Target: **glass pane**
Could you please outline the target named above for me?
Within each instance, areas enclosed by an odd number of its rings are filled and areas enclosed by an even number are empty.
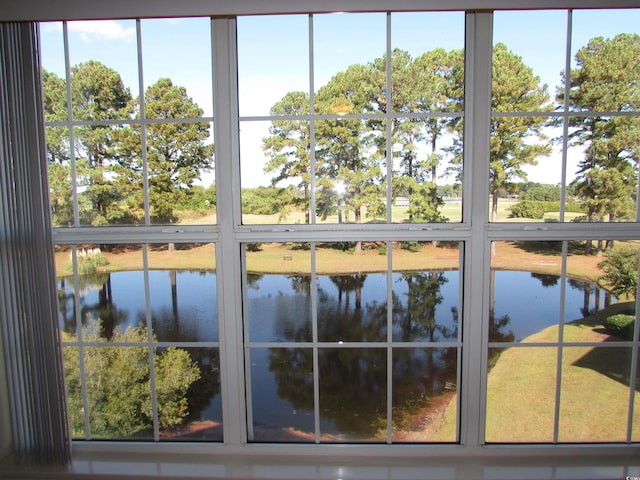
[[[210,199],[204,197],[200,186],[213,186],[211,173],[213,169],[213,148],[212,125],[208,122],[184,123],[173,122],[169,123],[155,123],[147,127],[147,161],[151,223],[165,224],[182,223],[183,219],[194,221],[194,217],[198,218],[196,223],[203,223],[202,212],[206,215],[211,206]],[[160,114],[170,116],[168,112]],[[209,207],[205,204],[209,199]],[[162,94],[173,95],[166,92]]]
[[[154,361],[156,394],[157,398],[160,439],[170,441],[222,441],[222,411],[220,393],[219,351],[215,348],[170,348],[157,349]]]
[[[393,263],[394,267],[392,280],[393,292],[393,342],[435,341],[457,341],[459,337],[459,313],[461,309],[460,272],[460,251],[457,243],[408,242],[395,242],[393,253]]]
[[[140,440],[153,438],[153,415],[151,405],[149,354],[148,349],[139,347],[106,346],[84,348],[84,364],[89,412],[91,439],[133,439]],[[112,343],[129,342],[147,342],[146,328],[139,327],[115,332],[112,338]],[[100,337],[87,330],[83,336],[83,340],[92,342],[100,341]]]
[[[436,349],[397,348],[393,349],[393,442],[456,442],[457,436],[457,348]]]
[[[631,362],[632,348],[592,347],[564,347],[563,352],[562,387],[560,409],[559,440],[563,442],[625,442],[627,438]]]
[[[55,256],[58,285],[59,320],[61,329],[71,335],[78,335],[77,319],[81,319],[83,327],[105,340],[115,339],[116,333],[137,328],[141,321],[144,326],[145,316],[145,298],[144,283],[142,279],[142,257],[140,247],[135,245],[105,245],[101,247],[88,245],[74,249],[78,273],[78,285],[74,285],[73,274],[73,249],[58,249]]]
[[[548,117],[517,116],[493,116],[491,124],[490,179],[489,189],[490,199],[489,206],[490,222],[503,222],[512,219],[516,221],[541,221],[548,216],[549,220],[558,220],[560,207],[558,190],[552,187],[561,181],[561,161],[557,158],[551,158],[552,150],[548,129],[550,122]],[[521,193],[527,199],[526,190],[534,185],[529,184],[529,172],[545,191],[555,192],[557,196],[557,203],[549,202],[540,203],[537,199],[527,203],[517,201]],[[514,100],[508,99],[506,104],[512,104]]]
[[[309,87],[309,17],[305,15],[288,15],[286,16],[242,16],[237,19],[239,111],[241,116],[278,115],[293,115],[309,112],[290,110],[282,110],[275,106],[285,98],[298,94],[308,97]],[[283,61],[283,52],[286,52],[286,61]]]
[[[249,426],[253,433],[253,440],[259,442],[313,442],[315,438],[314,429],[314,421],[313,358],[311,349],[295,348],[252,348],[247,355],[251,366],[251,410],[252,422]]]
[[[461,153],[459,139],[450,134],[446,134],[447,125],[456,126],[459,118],[438,117],[424,120],[407,117],[393,120],[393,142],[392,219],[394,223],[460,222],[462,214],[462,185],[457,175],[462,170],[459,161]]]
[[[211,342],[218,341],[217,297],[217,280],[215,268],[215,244],[165,244],[149,246],[148,251],[150,303],[152,324],[156,339],[161,342]],[[144,282],[143,272],[139,271],[140,283]]]
[[[319,389],[321,424],[321,438],[323,442],[386,442],[387,434],[387,415],[386,411],[387,383],[387,349],[319,348]]]
[[[490,297],[489,313],[490,317],[489,342],[519,341],[558,342],[558,325],[561,313],[561,289],[560,274],[562,242],[544,242],[525,241],[521,242],[492,242]]]
[[[570,117],[569,121],[572,128],[573,135],[570,152],[574,170],[573,181],[569,184],[571,196],[567,198],[567,210],[575,213],[574,222],[626,222],[635,221],[636,217],[638,179],[637,147],[640,137],[640,117],[626,117]]]
[[[80,365],[79,348],[73,347],[63,346],[63,351],[64,373],[66,388],[66,396],[71,434],[72,439],[85,439],[85,424],[83,396],[83,392],[82,388],[83,384],[80,374]],[[62,343],[72,342],[77,340],[76,336],[62,331]]]
[[[494,111],[538,111],[541,105],[551,102],[561,79],[561,73],[565,69],[567,17],[567,12],[562,10],[548,11],[499,11],[494,13],[493,29],[494,49]],[[514,95],[514,96],[497,97],[497,87],[502,86],[507,87],[509,79],[515,76],[524,88],[532,90],[525,96],[518,98],[516,91],[500,90],[501,95]],[[509,105],[509,100],[513,100],[515,105]],[[522,105],[516,104],[525,101]],[[532,100],[528,103],[525,99]]]
[[[71,227],[74,223],[74,198],[72,172],[69,151],[70,144],[69,131],[66,127],[46,127],[47,154],[48,164],[49,200],[53,227]]]
[[[213,115],[212,65],[210,19],[204,18],[181,18],[141,20],[142,43],[144,78],[146,91],[145,117],[150,118],[166,118],[163,109],[155,108],[154,104],[158,101],[158,93],[171,85],[166,95],[179,94],[186,100],[178,104],[174,103],[171,118],[193,118]]]
[[[40,22],[39,25],[41,62],[44,70],[50,73],[55,73],[57,77],[64,79],[66,74],[65,65],[63,22]]]
[[[385,222],[387,217],[386,184],[386,163],[385,152],[386,138],[384,122],[380,120],[368,121],[357,119],[341,119],[316,121],[316,195],[317,215],[323,219],[331,219],[332,223],[352,223],[356,224]]]
[[[311,254],[310,245],[303,243],[250,243],[245,245],[246,273],[245,279],[247,303],[246,314],[248,325],[248,340],[252,342],[275,342],[280,341],[299,342],[312,340],[311,311]]]
[[[310,144],[310,122],[305,120],[274,120],[270,122],[241,122],[240,142],[241,146],[242,224],[274,224],[278,223],[295,224],[311,224],[311,167]]]
[[[564,340],[568,342],[600,342],[632,340],[635,312],[635,301],[630,297],[635,295],[635,284],[629,284],[630,272],[637,274],[637,258],[638,246],[636,242],[596,240],[571,242],[567,266],[569,274],[567,289],[567,321],[564,332]]]
[[[138,224],[144,222],[144,204],[140,131],[138,127],[124,126],[83,126],[74,128],[76,158],[75,162],[76,186],[78,194],[79,218],[81,226],[101,226]]]
[[[393,112],[462,112],[464,72],[463,58],[465,21],[463,12],[412,12],[408,13],[391,13],[392,62]]]
[[[128,118],[139,103],[138,57],[136,43],[136,20],[92,20],[90,21],[74,21],[68,22],[73,111],[75,120],[107,120]]]
[[[572,109],[599,111],[638,111],[639,107],[637,90],[635,86],[640,75],[640,67],[635,60],[640,53],[640,45],[634,36],[640,34],[640,11],[636,9],[612,10],[575,10],[573,14],[572,45],[572,77],[575,82],[573,91],[575,96],[571,104]]]
[[[319,245],[317,252],[318,337],[319,341],[360,342],[386,341],[387,331],[387,273],[377,273],[386,271],[386,249],[382,250],[377,242],[342,242]]]
[[[515,347],[506,349],[490,349],[487,394],[486,429],[486,441],[494,443],[516,443],[553,442],[554,436],[555,403],[556,395],[557,348],[537,347]]]
[[[314,80],[318,102],[329,102],[323,107],[317,105],[317,112],[321,113],[331,111],[335,114],[381,111],[377,95],[373,101],[364,94],[356,94],[368,86],[375,88],[377,76],[372,76],[366,66],[376,59],[383,56],[386,50],[386,15],[381,13],[369,13],[365,14],[321,14],[313,16],[314,26]]]

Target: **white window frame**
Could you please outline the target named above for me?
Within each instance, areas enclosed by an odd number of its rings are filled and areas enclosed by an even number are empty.
[[[548,455],[550,451],[572,447],[565,445],[520,445],[510,449],[484,445],[484,419],[488,341],[487,337],[489,290],[490,242],[507,240],[554,240],[567,241],[578,238],[640,239],[638,223],[596,225],[574,224],[488,224],[489,128],[491,93],[492,13],[471,11],[466,14],[465,110],[464,194],[465,204],[462,224],[438,224],[415,228],[388,224],[375,226],[359,225],[357,230],[345,225],[310,225],[292,227],[286,231],[268,226],[245,226],[241,222],[239,153],[235,37],[235,18],[212,17],[214,89],[214,135],[216,146],[216,170],[218,203],[229,207],[218,211],[218,225],[179,227],[156,226],[93,228],[83,227],[55,229],[54,242],[60,244],[125,243],[216,242],[219,320],[224,444],[198,444],[91,442],[74,444],[75,451],[153,452],[170,451],[242,453],[369,455],[466,455],[494,453],[520,455],[524,449],[529,453]],[[353,445],[341,450],[325,445],[268,445],[247,443],[244,375],[238,374],[244,370],[240,246],[243,242],[312,241],[335,240],[337,232],[342,240],[444,240],[464,242],[464,278],[462,372],[459,446],[415,445],[369,446]],[[204,7],[195,0],[178,4],[167,0],[138,7],[124,5],[118,16],[126,17],[131,10],[134,16],[185,15],[211,14],[227,7],[232,14],[314,12],[306,2],[285,2],[265,12],[256,0],[241,8],[235,1]],[[81,2],[71,11],[41,0],[13,5],[3,16],[2,20],[32,18],[32,12],[25,12],[23,6],[40,5],[40,19],[108,17],[100,5],[88,6]],[[536,3],[535,9],[577,7],[639,7],[638,1],[545,1]],[[505,7],[501,1],[477,2],[460,0],[446,4],[446,9]],[[441,2],[401,1],[394,10],[445,9]],[[603,451],[638,452],[638,446],[598,446],[587,449],[587,455],[599,447]],[[387,10],[388,2],[368,1],[359,11]],[[323,12],[344,8],[343,2],[331,1],[323,4]],[[508,8],[531,8],[529,2],[513,0]],[[635,341],[633,347],[633,370],[637,364],[639,341]],[[586,451],[582,445],[571,453]]]

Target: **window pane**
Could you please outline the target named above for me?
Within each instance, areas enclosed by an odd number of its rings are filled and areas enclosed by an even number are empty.
[[[153,439],[153,414],[151,406],[150,372],[148,348],[138,347],[109,346],[85,348],[83,360],[89,411],[91,439]],[[147,340],[146,328],[140,327],[116,332],[112,338],[113,343],[130,342],[143,342]],[[87,331],[83,337],[83,341],[99,341],[98,337]]]
[[[317,268],[319,272],[317,279],[318,311],[318,341],[361,342],[385,341],[387,329],[387,273],[377,273],[386,269],[386,253],[380,251],[374,242],[345,242],[322,245],[317,251]],[[376,271],[376,263],[382,267]],[[341,262],[341,267],[337,267],[337,262]]]
[[[381,111],[376,98],[373,102],[365,100],[364,95],[356,95],[357,87],[360,82],[370,83],[374,78],[367,73],[367,64],[384,55],[386,48],[386,14],[376,13],[368,14],[321,14],[313,16],[314,26],[314,82],[319,102],[332,97],[332,100],[323,111],[318,105],[318,112],[325,113],[331,111],[335,114]],[[349,85],[345,91],[341,85]],[[336,96],[336,92],[342,92],[341,96]]]
[[[80,358],[79,349],[75,347],[63,346],[63,357],[66,392],[66,397],[69,415],[70,430],[72,439],[84,439],[86,435],[85,428],[85,419],[84,414],[85,410],[83,398],[83,384],[80,373]],[[75,341],[76,337],[63,331],[61,335],[63,343]]]
[[[196,184],[210,186],[213,178],[209,175],[213,168],[212,125],[208,122],[186,123],[172,122],[148,125],[147,130],[147,159],[150,213],[152,223],[165,224],[181,223],[183,215],[199,217],[201,211],[207,214],[206,199],[200,198],[205,193],[199,188],[193,188]],[[184,99],[180,101],[189,102]]]
[[[169,244],[167,245],[152,245],[148,247],[149,284],[151,316],[154,334],[159,342],[218,342],[217,298],[217,278],[215,268],[215,244]],[[143,284],[144,278],[141,270],[139,282]]]
[[[393,139],[392,222],[399,223],[461,222],[462,218],[462,187],[461,180],[462,168],[459,162],[461,158],[461,136],[445,135],[448,123],[453,128],[461,128],[460,118],[446,118],[438,117],[425,120],[408,117],[394,119],[393,128]]]
[[[314,442],[314,418],[313,363],[312,350],[303,348],[251,348],[247,356],[251,366],[250,396],[252,421],[249,426],[254,437],[249,439],[258,442]]]
[[[81,326],[89,330],[103,340],[114,340],[116,332],[137,328],[140,323],[145,324],[145,292],[142,277],[142,258],[140,246],[134,245],[103,245],[102,249],[96,246],[89,245],[76,248],[75,253],[78,275],[78,285],[74,285],[73,273],[74,269],[73,263],[74,255],[72,248],[59,249],[56,253],[56,273],[58,280],[59,319],[61,329],[71,335],[79,335],[77,321],[81,319]]]
[[[557,347],[514,347],[506,349],[490,349],[487,393],[486,442],[513,443],[554,442],[554,428],[556,392]]]
[[[385,132],[384,121],[368,121],[357,119],[325,120],[316,122],[316,183],[317,187],[316,194],[317,213],[319,217],[330,219],[338,223],[352,223],[356,224],[385,222],[387,215],[386,186]]]
[[[494,111],[536,111],[543,104],[552,100],[561,79],[561,73],[565,67],[567,28],[567,12],[562,10],[548,11],[498,11],[494,13],[493,28],[494,52],[494,74],[499,73],[494,79]],[[545,96],[536,98],[533,91],[519,100],[527,98],[530,102],[516,106],[517,110],[512,110],[513,106],[509,105],[508,96],[501,97],[495,96],[507,94],[508,89],[496,90],[496,87],[507,86],[509,77],[525,81],[531,90],[540,89],[539,94],[544,90],[546,94],[546,101],[540,102]],[[510,97],[515,101],[517,97]]]
[[[564,331],[564,341],[569,342],[602,342],[632,340],[632,335],[635,313],[635,301],[625,295],[635,295],[635,286],[628,283],[630,271],[637,272],[637,250],[638,246],[635,242],[596,240],[571,242],[567,266],[569,274],[574,276],[567,278],[567,303],[571,302],[572,306],[567,306],[567,318]]]
[[[493,242],[492,246],[490,303],[489,310],[490,319],[489,342],[533,341],[558,342],[558,325],[561,313],[560,267],[562,242],[528,242]]]
[[[562,167],[559,159],[543,160],[552,154],[550,138],[544,128],[549,126],[549,117],[517,116],[493,116],[491,124],[490,197],[490,221],[495,222],[503,222],[513,218],[517,221],[541,221],[545,218],[558,221],[560,206],[560,189],[553,187],[560,182]],[[547,199],[547,196],[531,195],[531,200],[527,195],[528,188],[537,187],[544,190],[552,201],[557,197],[557,204],[546,202],[542,203],[539,198]],[[538,174],[538,182],[534,185],[528,183],[528,171]],[[514,203],[521,196],[530,202]],[[508,98],[507,103],[512,105],[512,100]]]
[[[178,18],[141,20],[143,64],[146,93],[145,117],[150,118],[171,118],[212,116],[213,112],[212,64],[210,18]],[[190,101],[173,104],[172,114],[165,116],[165,110],[154,108],[160,92],[168,96],[181,94]]]
[[[139,128],[130,125],[114,126],[82,126],[74,128],[76,157],[75,164],[75,184],[78,194],[80,226],[98,226],[140,224],[144,222],[143,166],[141,155],[141,140]]]
[[[581,214],[575,221],[590,222],[628,222],[636,220],[638,177],[637,146],[640,139],[640,117],[595,117],[570,117],[569,121],[573,131],[571,154],[576,164],[575,178],[570,185],[572,196],[567,198],[567,210],[577,211]],[[640,68],[637,77],[640,78]]]
[[[136,25],[134,20],[92,20],[67,22],[69,35],[69,50],[71,73],[73,113],[74,120],[107,120],[127,118],[139,102],[138,61],[136,43]]]
[[[562,387],[560,409],[559,440],[563,442],[625,442],[627,438],[631,358],[632,354],[631,348],[583,347],[564,347],[563,352]],[[594,412],[604,412],[601,414],[594,414]]]
[[[243,224],[310,224],[313,216],[311,210],[311,166],[310,143],[310,122],[305,120],[275,120],[271,122],[241,122],[240,142],[241,148],[242,218]]]
[[[393,442],[455,442],[457,438],[457,348],[436,349],[397,348],[393,349]]]
[[[387,356],[386,349],[374,348],[359,349],[351,348],[319,348],[319,389],[321,418],[325,423],[321,424],[321,438],[325,443],[342,442],[386,442],[387,430],[386,400],[387,394]]]
[[[295,115],[309,112],[284,109],[280,109],[277,104],[296,94],[309,97],[309,17],[305,15],[288,15],[286,16],[241,16],[237,20],[239,111],[241,116],[277,115]],[[283,54],[287,56],[283,62]]]
[[[220,392],[220,371],[219,352],[217,348],[169,348],[156,349],[156,356],[154,360],[156,393],[158,405],[160,439],[168,441],[222,441],[222,412]]]
[[[462,102],[464,75],[463,55],[465,31],[465,21],[463,12],[410,12],[410,13],[391,13],[391,36],[393,55],[392,60],[393,110],[397,112],[460,112],[464,109]]]
[[[248,340],[252,342],[311,341],[311,266],[309,245],[301,243],[282,244],[278,243],[251,243],[245,245],[246,272],[245,283],[247,308],[246,313],[248,325]]]
[[[436,341],[457,341],[459,337],[459,314],[461,310],[460,259],[459,244],[442,242],[436,246],[429,242],[397,242],[393,251],[393,261],[394,267],[392,284],[393,288],[393,340],[397,342]]]
[[[572,73],[577,74],[575,78],[575,101],[571,101],[572,109],[599,111],[638,111],[640,107],[638,101],[637,80],[640,76],[640,67],[635,60],[640,52],[640,44],[636,36],[640,33],[640,11],[637,9],[603,10],[575,10],[573,14],[572,45]]]

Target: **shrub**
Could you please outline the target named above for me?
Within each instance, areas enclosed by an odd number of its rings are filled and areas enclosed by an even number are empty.
[[[420,243],[416,241],[405,241],[400,244],[402,249],[410,251],[415,253],[420,251],[421,247]]]
[[[512,216],[516,218],[522,218],[541,219],[544,217],[545,211],[544,207],[541,204],[541,202],[525,200],[513,205],[511,208]]]
[[[627,295],[635,298],[638,282],[638,265],[640,261],[640,250],[629,248],[614,248],[606,253],[606,259],[598,265],[605,272],[599,280],[609,285],[613,294],[619,297]]]
[[[552,212],[560,212],[560,201],[541,201],[525,199],[515,204],[511,208],[513,218],[523,218],[542,219],[545,213]],[[585,205],[572,201],[568,201],[565,205],[565,212],[580,213],[585,213]]]
[[[607,318],[605,322],[605,329],[610,334],[629,341],[633,340],[634,325],[635,315],[617,314]]]
[[[91,342],[99,346],[84,348],[82,364],[86,386],[86,399],[89,412],[91,435],[97,438],[130,438],[148,434],[152,430],[153,416],[151,393],[149,353],[146,347],[115,346],[119,343],[148,343],[147,329],[143,326],[129,327],[124,330],[117,328],[109,341],[100,335],[101,320],[91,320],[88,325],[82,327],[82,337],[84,342]],[[154,349],[153,358],[159,427],[164,430],[174,428],[182,424],[189,415],[187,392],[191,385],[200,378],[201,372],[198,363],[192,359],[188,351],[174,347]],[[66,346],[63,350],[65,375],[72,436],[76,438],[84,438],[84,407],[80,358],[76,348]],[[62,340],[66,342],[77,342],[77,336],[62,332]]]
[[[109,265],[108,259],[104,256],[99,248],[85,250],[84,248],[77,252],[76,259],[77,257],[78,271],[79,275],[86,275],[96,273],[98,267]],[[68,269],[70,270],[73,268],[69,264]],[[72,257],[71,253],[69,257]]]

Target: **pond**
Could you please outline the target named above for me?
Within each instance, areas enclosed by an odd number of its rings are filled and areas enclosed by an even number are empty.
[[[317,275],[314,293],[309,275],[247,274],[246,327],[248,378],[250,439],[257,441],[314,441],[314,393],[313,364],[317,361],[321,441],[376,441],[379,430],[386,428],[387,383],[387,328],[391,324],[391,337],[399,346],[392,350],[392,400],[395,424],[402,424],[401,416],[417,398],[432,399],[457,389],[458,344],[461,333],[458,323],[461,299],[458,271],[437,271],[429,272],[394,272],[390,283],[384,273],[349,275]],[[205,375],[191,391],[189,422],[222,422],[218,368],[218,328],[215,272],[151,270],[148,275],[150,321],[156,341],[183,344],[200,367],[216,374]],[[517,271],[493,271],[490,342],[518,341],[560,321],[561,277]],[[83,324],[101,319],[100,335],[107,340],[117,330],[146,324],[146,285],[142,270],[81,276],[78,303]],[[594,284],[568,278],[565,282],[565,322],[576,320],[617,300]],[[59,280],[60,328],[72,335],[77,332],[72,279]],[[317,319],[316,335],[319,342],[336,342],[336,346],[322,344],[316,351],[307,343],[314,339],[313,318]],[[387,286],[392,286],[392,316],[387,318]],[[203,438],[221,440],[219,431]],[[375,343],[366,348],[357,348],[360,342]],[[311,308],[314,296],[318,306],[316,313]],[[437,441],[455,441],[455,438],[441,438]],[[382,425],[371,418],[383,418]]]

